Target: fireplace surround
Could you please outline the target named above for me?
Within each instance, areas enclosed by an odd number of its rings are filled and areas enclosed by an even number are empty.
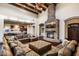
[[[59,39],[59,21],[60,20],[56,19],[55,14],[55,6],[56,5],[52,4],[50,6],[49,4],[48,11],[48,18],[46,22],[45,23],[45,31],[46,35],[45,36],[50,39],[50,38],[53,39]]]

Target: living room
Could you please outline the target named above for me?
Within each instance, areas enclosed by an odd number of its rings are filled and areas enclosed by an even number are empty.
[[[79,8],[76,6],[79,6],[79,4],[75,3],[66,3],[68,4],[62,3],[9,3],[11,4],[5,3],[7,4],[3,3],[5,4],[0,4],[0,11],[2,12],[0,12],[2,19],[2,20],[4,23],[4,31],[3,48],[4,48],[3,51],[3,56],[61,56],[59,55],[64,56],[73,56],[78,55],[79,57],[79,45],[78,40],[79,42],[78,38],[79,36],[77,36],[78,34],[78,29],[77,32],[76,31],[75,35],[69,36],[70,32],[68,30],[68,25],[76,23],[77,24],[79,20],[78,21],[79,11],[78,13]],[[75,26],[77,25],[73,25],[71,26]],[[68,22],[66,21],[67,19],[68,21]],[[75,19],[77,21],[74,21]],[[74,20],[72,20],[73,18]],[[66,30],[65,28],[66,26]]]

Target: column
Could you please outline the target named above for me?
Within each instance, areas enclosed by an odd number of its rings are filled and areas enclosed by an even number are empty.
[[[63,42],[65,38],[65,24],[64,20],[60,20],[59,27],[60,27],[59,30],[59,39]]]

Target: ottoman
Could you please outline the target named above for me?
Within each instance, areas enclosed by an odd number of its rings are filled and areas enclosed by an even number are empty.
[[[29,48],[33,50],[39,54],[40,55],[41,55],[50,50],[51,48],[51,43],[45,41],[39,40],[37,41],[32,42],[29,44]]]

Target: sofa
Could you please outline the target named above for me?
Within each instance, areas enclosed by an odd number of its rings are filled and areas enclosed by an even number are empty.
[[[22,43],[26,43],[34,41],[37,41],[38,39],[38,37],[32,36],[28,34],[19,34],[15,36],[15,39],[21,41]]]
[[[4,42],[4,46],[3,46],[4,48],[3,48],[3,56],[27,56],[28,55],[28,56],[39,56],[40,55],[35,52],[28,47],[25,46],[24,44],[21,43],[19,40],[15,40],[14,38],[13,40],[10,40],[10,38],[8,40],[4,39],[5,40]],[[6,46],[6,45],[8,45]],[[7,47],[5,48],[5,47]],[[5,51],[7,51],[5,52]],[[5,42],[6,41],[6,42]],[[8,47],[7,46],[8,46]],[[8,49],[9,48],[9,49]]]
[[[27,34],[19,34],[15,36],[15,39],[21,41],[22,43],[26,43],[30,42],[29,35]]]
[[[4,37],[3,42],[3,48],[2,55],[5,56],[12,56],[13,55],[9,46],[7,43],[7,41]]]
[[[63,46],[58,52],[58,56],[77,56],[75,55],[79,56],[79,46],[77,41],[73,40],[69,42],[66,42]]]
[[[16,40],[12,38],[10,39],[10,37],[8,37],[9,39],[5,39],[4,37],[3,50],[3,56],[40,56],[39,54],[28,47],[20,42],[19,40]],[[62,43],[56,46],[52,46],[52,48],[48,51],[46,52],[42,55],[41,56],[79,56],[79,43],[77,41],[73,40],[71,41],[65,40],[64,43]]]

